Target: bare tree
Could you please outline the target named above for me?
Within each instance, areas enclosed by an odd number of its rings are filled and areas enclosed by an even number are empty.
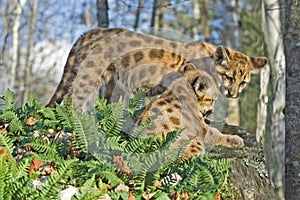
[[[271,74],[269,83],[270,87],[270,95],[268,105],[268,113],[266,122],[272,122],[266,126],[264,145],[266,161],[269,175],[277,188],[278,196],[283,199],[283,193],[284,189],[283,187],[284,159],[285,127],[283,111],[285,104],[285,59],[281,29],[281,25],[279,5],[278,0],[262,0],[263,8],[264,23],[263,26],[265,27],[264,32],[267,51],[271,68],[270,72]],[[264,71],[266,74],[262,74],[261,79],[268,79],[269,75]]]
[[[300,64],[299,60],[300,48],[300,14],[300,5],[298,1],[290,0],[286,0],[284,6],[285,4],[285,24],[284,45],[284,49],[286,61],[286,73],[287,77],[286,82],[286,107],[285,111],[286,123],[286,148],[285,171],[285,199],[299,199],[300,193],[300,183],[299,179],[300,169],[299,165],[300,163],[300,137],[299,133],[300,121],[300,90],[299,92],[300,84],[299,78],[300,76]]]
[[[16,74],[16,69],[18,64],[18,60],[19,42],[19,31],[21,20],[21,16],[23,8],[26,2],[26,0],[15,0],[14,2],[15,7],[14,12],[14,24],[12,28],[13,47],[12,48],[12,59],[10,77],[10,88],[13,90],[15,86]]]
[[[37,5],[37,0],[33,0],[32,2],[31,11],[31,15],[29,31],[29,35],[28,42],[26,59],[25,72],[25,80],[23,96],[23,103],[25,103],[27,101],[30,88],[31,80],[31,53],[34,42],[35,28],[36,23]]]
[[[97,15],[98,25],[99,27],[108,28],[109,26],[108,9],[108,4],[107,0],[97,0]]]
[[[164,28],[166,25],[167,24],[164,18],[167,10],[168,1],[166,0],[154,0],[153,3],[153,7],[151,19],[151,22],[150,26],[156,28]]]
[[[135,31],[139,26],[140,16],[140,12],[141,14],[142,8],[143,0],[139,0],[138,4],[138,8],[137,9],[135,21],[133,29],[134,27]]]

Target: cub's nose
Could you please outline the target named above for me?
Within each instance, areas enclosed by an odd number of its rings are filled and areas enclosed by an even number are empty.
[[[212,110],[210,110],[206,111],[204,114],[203,112],[203,117],[208,117],[211,113],[212,115]]]
[[[233,94],[229,91],[231,90],[227,90],[227,94],[226,97],[229,97],[234,99],[238,98],[239,94],[240,93]]]
[[[203,114],[204,121],[206,124],[210,124],[211,123],[209,119],[207,118],[211,113],[212,115],[212,110],[209,110],[204,113]]]

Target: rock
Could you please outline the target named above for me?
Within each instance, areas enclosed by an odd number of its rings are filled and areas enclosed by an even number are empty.
[[[214,147],[211,151],[219,154],[220,156],[232,159],[232,182],[233,186],[237,189],[238,193],[238,200],[275,200],[279,199],[276,192],[276,189],[269,179],[266,168],[263,150],[261,145],[256,143],[255,135],[248,132],[237,126],[233,126],[222,122],[212,122],[210,125],[219,129],[222,133],[227,134],[234,134],[238,135],[244,139],[245,147],[240,149],[232,149],[224,147]]]

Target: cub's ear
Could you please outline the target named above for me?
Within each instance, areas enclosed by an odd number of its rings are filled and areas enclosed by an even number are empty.
[[[268,63],[268,59],[265,57],[250,57],[251,65],[251,69],[253,72],[257,71],[261,68],[262,68]]]
[[[218,46],[220,47],[217,47],[215,53],[213,55],[213,59],[216,64],[219,64],[226,68],[229,66],[227,65],[230,59],[229,56],[230,58],[230,51],[229,49],[222,46]]]
[[[196,66],[194,64],[190,63],[186,63],[183,67],[183,70],[180,70],[185,73],[185,72],[196,69]]]

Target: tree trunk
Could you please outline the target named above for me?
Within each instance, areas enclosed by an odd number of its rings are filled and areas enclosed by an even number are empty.
[[[199,24],[198,26],[193,26],[192,30],[193,34],[193,39],[194,41],[198,41],[199,39],[199,32],[200,34],[199,28],[200,24],[201,20],[201,15],[200,4],[199,0],[194,0],[193,3],[193,17],[195,21],[195,24]]]
[[[1,83],[0,95],[4,95],[10,82],[8,77],[7,74],[9,74],[9,70],[8,66],[9,60],[9,51],[7,47],[9,46],[8,41],[10,29],[10,23],[11,19],[9,17],[8,13],[12,13],[12,9],[10,5],[11,2],[8,2],[2,9],[2,5],[1,8],[1,13],[3,13],[3,18],[2,22],[3,22],[2,28],[3,30],[1,34],[1,38],[3,38],[2,44],[0,51],[1,51],[0,60],[0,81],[1,79],[0,85]]]
[[[202,13],[201,16],[202,32],[204,36],[206,42],[207,41],[208,43],[210,36],[210,26],[208,14],[208,7],[209,3],[208,0],[203,0],[202,3],[201,8],[200,8]]]
[[[268,65],[261,69],[260,72],[260,92],[259,101],[257,105],[257,118],[256,137],[256,141],[259,142],[262,140],[264,141],[264,137],[265,137],[267,123],[268,105],[269,98],[268,93],[268,89],[270,78],[270,68],[269,63]],[[261,1],[261,7],[262,19],[261,28],[265,36],[266,34],[267,36],[266,23],[266,19],[265,6],[264,1]]]
[[[98,26],[100,27],[107,28],[109,27],[108,10],[108,4],[107,0],[97,0],[97,14]]]
[[[14,23],[12,29],[13,46],[12,49],[12,59],[10,77],[10,89],[13,90],[14,90],[16,78],[16,70],[18,62],[19,40],[19,29],[21,21],[20,21],[23,8],[26,2],[26,0],[16,0],[15,2],[15,6],[14,15],[15,15],[14,19]]]
[[[142,8],[143,0],[139,0],[138,4],[138,8],[137,9],[135,21],[134,26],[134,30],[136,30],[139,26],[140,16],[140,12],[141,14]]]
[[[32,2],[30,26],[29,35],[28,43],[29,42],[27,49],[26,61],[25,72],[25,85],[23,95],[23,103],[27,102],[28,97],[30,89],[31,81],[31,52],[34,42],[34,37],[36,21],[37,5],[37,0],[33,0]]]
[[[257,142],[261,142],[265,135],[267,122],[267,117],[268,99],[269,101],[268,92],[268,87],[270,76],[270,66],[268,65],[266,66],[260,70],[260,90],[259,101],[257,105],[257,121],[256,134],[256,138]]]
[[[154,0],[153,3],[152,13],[151,18],[151,22],[150,27],[155,27],[156,21],[156,16],[157,4],[158,0]]]
[[[299,179],[300,171],[300,136],[299,132],[300,122],[300,90],[299,92],[300,84],[299,80],[300,74],[300,64],[299,60],[300,50],[300,15],[299,17],[300,9],[300,5],[298,1],[292,0],[285,0],[285,24],[284,45],[284,49],[286,61],[286,70],[287,74],[286,85],[286,107],[285,111],[286,123],[286,148],[285,171],[285,199],[290,200],[299,199],[300,195],[300,183]]]
[[[280,15],[279,5],[277,0],[263,0],[265,10],[261,10],[265,17],[265,24],[262,25],[265,27],[264,33],[266,41],[267,52],[269,59],[269,63],[271,67],[270,90],[270,96],[268,106],[269,106],[268,111],[264,145],[266,161],[268,169],[269,176],[277,188],[278,195],[282,200],[284,197],[283,179],[284,169],[284,159],[285,127],[283,111],[285,104],[285,60],[282,39]]]
[[[222,1],[224,10],[224,30],[225,34],[224,35],[226,46],[230,47],[234,49],[238,49],[241,47],[239,46],[240,36],[238,27],[239,15],[239,7],[236,0],[226,0]],[[226,121],[228,124],[235,125],[240,125],[240,112],[239,99],[227,99],[227,114]]]

